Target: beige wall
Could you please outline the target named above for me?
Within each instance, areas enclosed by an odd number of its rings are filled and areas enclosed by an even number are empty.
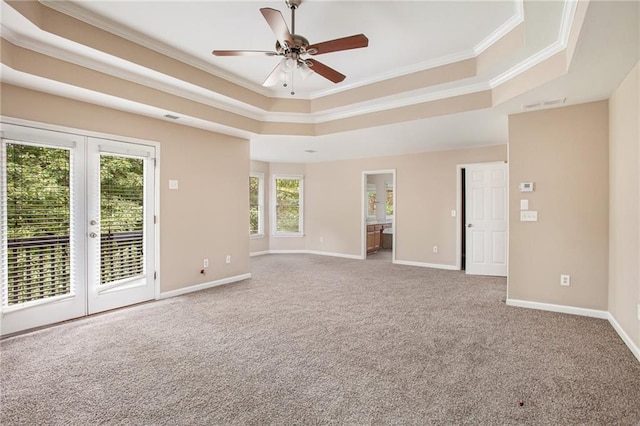
[[[610,99],[609,108],[610,130],[610,208],[609,271],[609,311],[635,344],[640,348],[640,321],[637,316],[637,310],[640,303],[640,149],[640,62],[632,70]]]
[[[262,173],[264,176],[264,185],[263,192],[264,196],[263,205],[264,234],[259,237],[251,237],[250,242],[250,253],[262,253],[269,250],[270,236],[270,190],[271,186],[270,171],[270,165],[266,162],[252,160],[250,163],[250,172]]]
[[[307,164],[305,184],[306,192],[306,234],[308,250],[356,256],[361,255],[362,240],[362,171],[396,169],[396,209],[395,216],[396,248],[396,260],[441,265],[456,265],[456,225],[458,218],[451,217],[450,211],[456,208],[456,165],[461,164],[506,160],[506,145],[488,147],[416,154],[378,158]],[[439,253],[432,253],[432,245],[440,246]]]
[[[78,129],[159,142],[161,147],[160,176],[160,275],[162,292],[248,273],[249,269],[248,207],[249,141],[187,127],[164,121],[131,114],[9,85],[2,84],[1,111],[3,116]],[[179,190],[168,190],[168,179],[179,179]],[[209,259],[210,267],[205,276],[200,274],[204,257]],[[232,255],[232,264],[225,264],[226,254]]]
[[[509,275],[508,298],[602,310],[607,310],[609,193],[608,186],[608,102],[603,101],[509,116],[510,220]],[[520,199],[529,199],[529,209],[538,211],[538,222],[520,222]],[[519,182],[535,182],[535,191],[531,193],[519,193]],[[571,287],[560,287],[560,274],[571,274]]]

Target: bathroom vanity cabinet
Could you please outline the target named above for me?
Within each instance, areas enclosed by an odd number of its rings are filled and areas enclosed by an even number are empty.
[[[384,229],[392,227],[392,223],[369,223],[366,225],[367,237],[367,253],[372,253],[378,251],[381,247],[382,243],[382,232]]]

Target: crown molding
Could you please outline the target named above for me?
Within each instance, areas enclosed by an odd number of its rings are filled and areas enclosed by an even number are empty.
[[[500,75],[490,80],[489,85],[494,88],[512,79],[556,54],[566,49],[576,13],[577,5],[577,0],[565,0],[561,20],[559,35],[557,41],[524,60]]]
[[[90,11],[73,2],[54,0],[37,0],[42,4],[47,7],[123,38],[216,76],[266,97],[288,99],[288,96],[283,96],[276,94],[260,85],[228,72],[207,62],[178,50],[165,45],[143,34]],[[523,0],[513,0],[516,7],[516,13],[486,38],[471,49],[455,53],[388,72],[357,82],[314,92],[307,95],[298,95],[299,99],[311,100],[339,93],[394,78],[400,77],[465,60],[474,58],[511,31],[524,20],[523,5]]]
[[[443,90],[435,90],[429,87],[383,98],[377,98],[354,104],[314,113],[273,113],[206,89],[116,57],[116,64],[109,64],[96,58],[95,55],[84,55],[17,32],[9,28],[2,26],[2,36],[14,45],[46,55],[99,72],[231,113],[262,122],[316,124],[409,106],[492,89],[508,81],[566,48],[576,12],[577,2],[573,0],[567,0],[564,4],[558,40],[535,54],[527,58],[491,80]],[[425,69],[447,64],[472,57],[498,40],[522,22],[523,14],[522,0],[516,0],[517,14],[473,49],[474,51],[465,52],[416,65]],[[72,3],[47,0],[39,0],[44,4],[70,16],[76,17],[76,11],[86,12],[84,18],[77,17],[82,21],[111,32],[97,17]],[[410,74],[409,69],[418,69],[413,66],[387,74],[390,77]],[[140,34],[122,32],[123,37],[133,37],[136,43]],[[331,90],[335,93],[358,86],[353,85]],[[72,43],[83,49],[94,52],[99,51],[77,43]],[[358,84],[365,85],[373,83],[375,78]],[[157,51],[155,47],[144,46]]]
[[[42,4],[47,7],[98,28],[130,41],[208,73],[224,79],[232,83],[261,95],[269,97],[274,97],[272,92],[266,89],[262,86],[228,72],[212,64],[161,43],[154,39],[109,19],[89,11],[78,4],[66,1],[52,0],[37,0]]]
[[[78,53],[70,51],[16,32],[2,25],[2,38],[17,46],[70,63],[131,82],[223,110],[257,120],[262,120],[263,114],[261,109],[220,94],[143,67],[138,65],[140,72],[129,71],[114,65],[101,62]],[[190,85],[190,88],[177,86],[183,86]]]

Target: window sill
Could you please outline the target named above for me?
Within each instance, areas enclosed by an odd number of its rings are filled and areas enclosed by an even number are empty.
[[[262,239],[266,236],[263,234],[250,234],[250,239]]]
[[[275,233],[277,234],[273,234],[272,237],[281,238],[300,238],[304,237],[304,234],[302,233]]]

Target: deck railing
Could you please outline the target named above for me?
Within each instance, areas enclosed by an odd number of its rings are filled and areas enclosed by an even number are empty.
[[[70,236],[44,236],[8,239],[7,244],[7,287],[5,305],[13,305],[71,293],[71,285]],[[101,235],[101,259],[100,282],[104,283],[123,278],[128,274],[143,273],[143,231],[132,232],[106,233]]]

